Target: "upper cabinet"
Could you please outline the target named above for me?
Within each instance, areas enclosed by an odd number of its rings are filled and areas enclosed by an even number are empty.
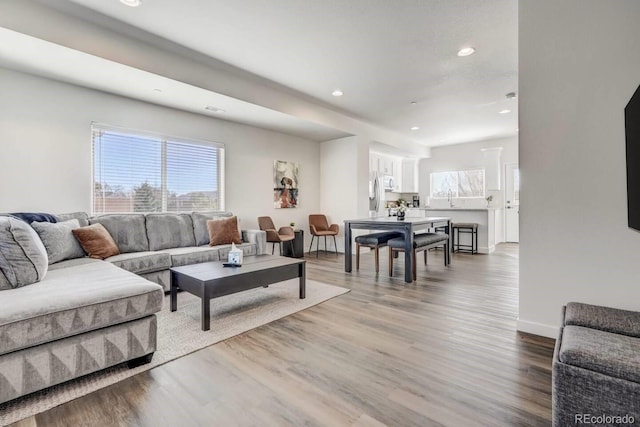
[[[400,190],[404,193],[418,193],[418,187],[417,183],[418,179],[417,166],[417,159],[402,159],[401,164],[401,186]]]
[[[394,187],[392,191],[399,193],[418,193],[418,188],[417,182],[418,180],[417,167],[418,163],[416,159],[404,158],[388,156],[370,151],[369,156],[370,171],[393,177]]]

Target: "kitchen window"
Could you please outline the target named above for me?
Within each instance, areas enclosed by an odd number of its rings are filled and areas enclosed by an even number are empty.
[[[485,174],[483,169],[475,170],[453,171],[445,172],[435,172],[430,174],[431,187],[431,192],[430,197],[434,199],[461,198],[484,198],[485,194]]]
[[[94,124],[92,129],[93,184],[92,199],[92,214],[147,212],[170,212],[215,211],[224,210],[224,144],[161,136],[152,133],[129,130]]]

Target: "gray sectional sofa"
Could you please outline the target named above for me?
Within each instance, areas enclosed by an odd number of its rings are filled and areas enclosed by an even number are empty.
[[[637,425],[640,421],[640,313],[593,305],[571,302],[563,310],[563,321],[553,356],[552,375],[553,427],[561,427],[583,425]]]
[[[230,213],[150,214],[105,215],[91,218],[84,212],[56,215],[61,222],[76,218],[80,226],[101,223],[117,243],[120,254],[101,260],[84,257],[74,257],[53,263],[39,273],[38,282],[12,287],[6,277],[0,274],[0,403],[124,362],[133,366],[150,361],[156,346],[156,314],[162,307],[164,292],[169,290],[169,267],[225,259],[231,245],[210,246],[206,221],[221,216],[231,216]],[[241,248],[246,256],[266,253],[266,234],[259,230],[243,230]],[[14,230],[15,222],[5,221],[5,228],[0,231],[0,245],[15,244],[19,249],[24,237]],[[7,259],[0,256],[0,273],[7,264]]]

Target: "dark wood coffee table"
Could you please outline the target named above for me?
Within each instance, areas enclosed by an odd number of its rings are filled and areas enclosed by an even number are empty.
[[[298,259],[269,255],[259,255],[245,258],[242,267],[223,267],[223,262],[210,262],[171,268],[170,308],[172,312],[177,310],[177,290],[180,289],[200,297],[202,302],[202,331],[210,330],[210,300],[219,297],[259,287],[266,287],[271,284],[299,277],[299,299],[305,299],[306,273],[305,269],[306,261]]]

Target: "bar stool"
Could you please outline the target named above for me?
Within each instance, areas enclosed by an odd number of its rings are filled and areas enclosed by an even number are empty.
[[[362,246],[372,248],[375,252],[375,269],[376,273],[379,273],[379,248],[387,246],[388,240],[402,236],[402,233],[396,232],[379,232],[355,237],[356,247],[356,270],[359,270],[360,254],[360,247]]]
[[[442,245],[444,246],[444,265],[448,266],[450,262],[449,253],[449,235],[441,233],[420,233],[422,234],[414,234],[412,255],[413,279],[415,281],[417,277],[416,258],[416,252],[420,251],[424,251],[424,263],[427,264],[427,253],[429,248]],[[405,242],[403,237],[400,237],[391,239],[386,243],[389,247],[389,275],[393,276],[393,252],[400,252],[404,251],[404,246]]]
[[[451,224],[453,236],[453,252],[461,252],[474,254],[478,253],[478,223],[453,223]],[[467,234],[471,234],[471,245],[464,245],[460,244],[460,233]]]

